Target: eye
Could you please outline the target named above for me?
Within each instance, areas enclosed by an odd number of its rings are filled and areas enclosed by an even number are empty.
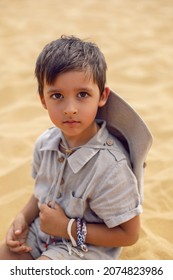
[[[63,95],[59,93],[54,93],[56,94],[52,94],[51,97],[52,99],[57,100],[63,99]]]
[[[79,94],[78,92],[78,97],[81,98],[85,98],[89,96],[90,95],[86,92],[80,92]]]

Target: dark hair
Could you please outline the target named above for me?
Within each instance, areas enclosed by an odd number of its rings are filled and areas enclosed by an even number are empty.
[[[38,57],[36,62],[35,73],[38,83],[38,91],[41,96],[43,93],[44,79],[48,84],[52,84],[60,73],[63,73],[71,70],[82,71],[90,71],[94,81],[98,86],[101,94],[104,90],[106,79],[106,73],[107,67],[106,62],[104,56],[96,44],[82,40],[73,36],[64,36],[46,45]]]

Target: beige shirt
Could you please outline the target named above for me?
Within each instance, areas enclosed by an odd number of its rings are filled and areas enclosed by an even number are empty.
[[[38,199],[40,204],[49,201],[53,201],[59,203],[64,210],[67,216],[71,218],[83,217],[87,222],[94,223],[104,223],[110,228],[114,227],[131,219],[142,212],[136,178],[131,169],[128,157],[126,152],[119,141],[108,132],[105,122],[101,122],[101,127],[97,134],[86,144],[79,148],[70,155],[66,157],[59,149],[59,145],[61,138],[65,145],[64,137],[59,129],[55,127],[48,129],[45,133],[40,136],[36,142],[32,167],[32,174],[35,180],[35,195]],[[89,251],[85,254],[85,258],[90,259],[114,259],[118,257],[120,248],[107,248],[90,245],[88,245]],[[44,233],[39,236],[44,239]]]

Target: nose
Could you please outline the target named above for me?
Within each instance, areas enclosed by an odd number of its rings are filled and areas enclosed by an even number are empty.
[[[72,102],[68,102],[68,105],[67,103],[64,110],[64,114],[67,115],[73,115],[77,114],[77,109],[74,103]]]

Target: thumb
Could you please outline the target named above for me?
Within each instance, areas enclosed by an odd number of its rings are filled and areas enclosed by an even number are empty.
[[[61,207],[60,208],[59,204],[55,203],[54,208],[56,210],[60,209]]]
[[[45,204],[41,204],[40,207],[40,212],[45,212],[43,211],[47,210],[48,206]]]
[[[19,228],[14,229],[15,236],[16,235],[20,235],[22,232],[21,228],[17,227]]]
[[[24,226],[21,221],[20,219],[18,220],[16,220],[13,225],[15,235],[20,235],[22,232]]]
[[[49,213],[51,208],[47,205],[46,204],[42,204],[40,207],[40,214],[39,212],[40,219],[42,219],[46,218]]]

